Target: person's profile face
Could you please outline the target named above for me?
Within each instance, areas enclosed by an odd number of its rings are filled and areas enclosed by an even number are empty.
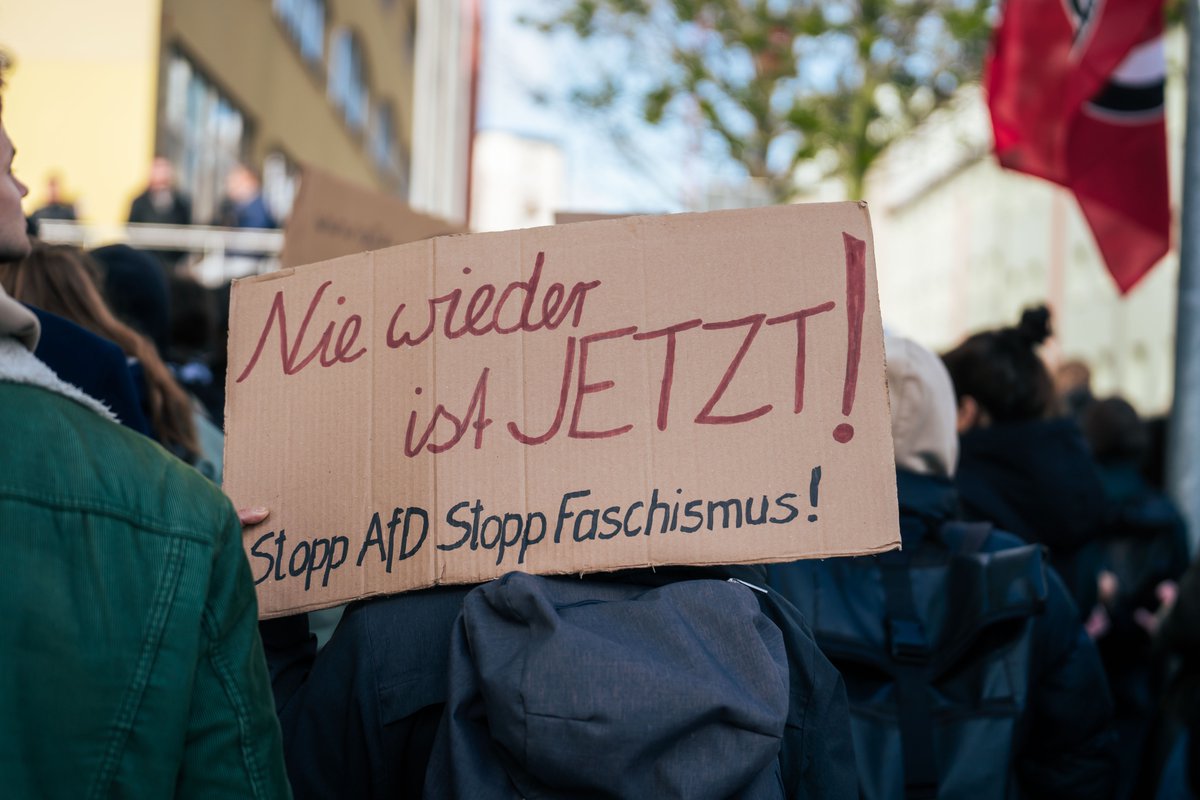
[[[0,261],[14,261],[25,257],[30,251],[31,246],[26,231],[26,219],[20,203],[28,192],[27,187],[13,174],[13,164],[15,149],[6,131],[0,122]]]

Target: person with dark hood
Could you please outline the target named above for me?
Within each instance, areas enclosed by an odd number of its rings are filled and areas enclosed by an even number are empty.
[[[1044,306],[1024,311],[1019,325],[975,333],[942,357],[954,384],[958,410],[961,456],[956,482],[967,519],[988,521],[1028,542],[1045,545],[1083,615],[1089,615],[1098,603],[1097,576],[1101,569],[1098,540],[1111,514],[1104,487],[1077,422],[1057,415],[1053,380],[1036,350],[1050,336],[1050,313]]]
[[[174,371],[181,384],[202,403],[210,419],[219,424],[224,412],[224,374],[218,373],[216,365],[224,360],[226,335],[218,335],[218,298],[216,293],[187,275],[172,275],[169,284],[171,299],[170,340],[169,354]]]
[[[1153,655],[1152,636],[1163,596],[1188,568],[1189,558],[1186,530],[1182,517],[1167,496],[1149,485],[1141,469],[1149,442],[1149,433],[1135,409],[1119,396],[1094,401],[1083,414],[1083,427],[1099,467],[1105,490],[1116,511],[1102,540],[1105,569],[1101,582],[1101,598],[1109,624],[1096,641],[1114,693],[1121,743],[1121,776],[1118,797],[1130,796],[1147,734],[1158,705],[1157,688],[1159,667]]]
[[[1185,785],[1193,797],[1200,797],[1200,558],[1192,563],[1173,591],[1165,593],[1164,603],[1157,616],[1163,620],[1157,634],[1159,647],[1176,662],[1161,704],[1159,720],[1147,751],[1148,756],[1137,796],[1178,798],[1188,796],[1179,790]],[[1155,794],[1155,790],[1163,786],[1174,787],[1175,791]]]
[[[169,358],[170,328],[170,300],[166,276],[153,256],[124,244],[113,244],[91,250],[89,254],[103,269],[103,293],[111,309],[119,320],[151,340],[163,359]]]
[[[1105,798],[1111,794],[1115,748],[1111,703],[1098,656],[1059,577],[1045,563],[1041,549],[988,525],[957,522],[958,497],[953,480],[959,452],[954,391],[945,368],[936,355],[908,339],[886,336],[886,372],[897,475],[901,550],[877,556],[802,561],[768,566],[768,583],[793,602],[814,631],[819,646],[845,677],[850,702],[860,798],[937,797],[982,799],[1020,797]]]

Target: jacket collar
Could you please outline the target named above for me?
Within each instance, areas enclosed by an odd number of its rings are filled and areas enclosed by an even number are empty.
[[[32,352],[36,347],[40,334],[40,325],[35,315],[29,310],[12,298],[0,286],[0,338],[12,338],[17,340],[27,349]]]
[[[897,487],[902,541],[905,548],[916,545],[928,531],[938,529],[944,521],[957,518],[959,509],[958,494],[953,482],[948,478],[930,475],[923,475],[901,468],[897,472]]]
[[[10,335],[0,337],[0,382],[19,383],[39,387],[60,395],[72,400],[116,423],[116,417],[104,404],[88,395],[76,387],[61,380],[48,366],[38,359],[17,339]]]

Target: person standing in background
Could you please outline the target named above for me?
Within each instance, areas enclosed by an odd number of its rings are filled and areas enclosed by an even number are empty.
[[[226,194],[219,208],[215,224],[225,227],[259,229],[275,229],[279,225],[268,209],[262,193],[259,178],[245,165],[239,163],[232,168],[226,178]]]
[[[151,163],[147,188],[132,201],[128,219],[129,223],[143,223],[165,225],[188,225],[192,223],[192,210],[190,198],[175,186],[174,167],[168,159],[162,156],[156,156]],[[165,267],[173,268],[187,255],[182,251],[149,251],[158,257]]]
[[[63,196],[61,190],[60,179],[58,175],[51,175],[47,181],[46,190],[46,202],[31,214],[30,218],[37,230],[43,220],[56,220],[73,221],[77,220],[77,211],[74,203],[67,201]]]

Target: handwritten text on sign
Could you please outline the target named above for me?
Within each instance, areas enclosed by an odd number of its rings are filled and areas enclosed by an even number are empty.
[[[326,456],[344,440],[320,395],[339,398],[333,407],[368,421],[350,426],[367,437],[336,457],[343,473],[370,477],[370,490],[343,484],[350,496],[309,503],[298,484],[241,473],[231,444],[231,491],[271,492],[277,497],[247,496],[246,502],[309,506],[309,517],[279,514],[273,531],[248,531],[247,544],[257,582],[287,588],[291,607],[325,602],[293,595],[334,594],[344,570],[360,574],[342,583],[360,594],[487,577],[514,568],[558,572],[659,563],[757,561],[865,550],[853,536],[843,544],[832,527],[798,544],[795,531],[815,524],[821,471],[839,486],[853,480],[845,468],[889,448],[881,383],[881,347],[865,216],[855,205],[832,206],[856,224],[810,231],[807,238],[821,242],[820,272],[798,274],[767,241],[744,242],[731,230],[730,259],[705,246],[702,257],[648,267],[603,263],[603,247],[575,242],[570,229],[608,226],[647,238],[628,220],[547,230],[511,279],[494,280],[489,248],[472,246],[472,236],[437,241],[445,251],[434,254],[432,275],[389,298],[379,288],[380,267],[260,284],[256,314],[241,314],[231,353],[231,441],[236,434],[238,396],[256,397],[260,423],[270,414],[263,392],[277,395],[300,417],[289,424]],[[754,530],[753,539],[712,548],[696,539],[668,546],[663,534]],[[871,342],[870,412],[855,414],[865,342]],[[381,468],[407,486],[403,505],[378,481]],[[753,262],[768,286],[750,286],[735,270]],[[813,441],[814,425],[786,422],[819,417],[828,445]],[[855,457],[836,452],[859,450],[860,416],[870,421],[870,436]],[[718,444],[727,456],[704,465],[696,457]],[[793,220],[785,251],[807,243]],[[867,549],[891,543],[895,517],[880,541],[865,542]],[[399,562],[415,565],[397,580],[388,577]],[[888,492],[880,469],[865,482]],[[531,548],[547,542],[556,546],[540,559]],[[612,554],[581,545],[609,540]],[[456,553],[469,553],[457,571],[448,566]],[[669,222],[659,222],[662,237],[677,236]]]

